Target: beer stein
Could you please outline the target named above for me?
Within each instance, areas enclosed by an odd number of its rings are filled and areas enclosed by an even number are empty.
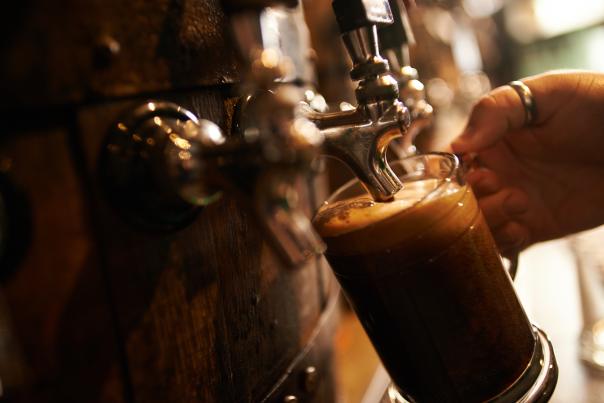
[[[396,387],[396,401],[422,402],[540,402],[549,400],[557,380],[557,369],[551,345],[543,332],[530,323],[514,290],[511,277],[506,270],[471,188],[465,182],[458,157],[447,153],[430,153],[406,158],[391,164],[404,186],[389,202],[376,202],[355,178],[335,192],[320,209],[314,219],[314,225],[327,245],[326,256],[355,312],[358,316]]]

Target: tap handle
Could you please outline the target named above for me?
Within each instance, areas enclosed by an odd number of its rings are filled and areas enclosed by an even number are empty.
[[[393,23],[393,17],[388,0],[334,0],[332,4],[341,33],[349,32],[360,28],[369,27],[376,25],[387,25]]]
[[[379,28],[378,33],[380,41],[380,47],[382,50],[389,49],[397,49],[403,46],[411,45],[415,43],[415,39],[410,24],[405,6],[402,0],[390,0],[390,5],[393,16],[393,23]]]
[[[283,56],[274,40],[267,39],[267,33],[274,29],[274,21],[267,21],[263,17],[263,10],[268,7],[281,5],[293,8],[299,6],[299,0],[220,0],[223,9],[229,18],[234,41],[239,49],[243,65],[247,68],[249,75],[244,81],[262,87],[271,87],[274,81],[291,73],[291,63],[288,58]],[[263,52],[270,48],[269,52]]]
[[[223,8],[227,14],[235,14],[241,12],[250,11],[257,11],[267,7],[278,5],[284,5],[288,7],[296,7],[300,1],[297,0],[222,0],[221,3]]]

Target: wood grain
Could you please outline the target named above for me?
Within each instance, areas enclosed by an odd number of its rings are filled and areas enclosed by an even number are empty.
[[[0,155],[11,162],[11,169],[6,173],[14,183],[25,191],[31,207],[32,221],[32,239],[24,259],[14,274],[3,283],[2,290],[7,312],[2,321],[3,341],[9,336],[15,342],[8,346],[11,360],[3,365],[0,375],[6,395],[16,401],[45,401],[51,396],[54,401],[79,402],[85,390],[90,402],[108,400],[120,402],[123,396],[117,342],[95,242],[91,234],[87,216],[86,198],[81,187],[71,158],[68,136],[64,130],[42,133],[28,133],[2,141]]]

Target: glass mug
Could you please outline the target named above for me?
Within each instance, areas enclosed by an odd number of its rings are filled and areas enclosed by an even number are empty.
[[[445,153],[433,153],[409,157],[391,164],[405,186],[390,203],[375,203],[357,180],[352,180],[337,190],[319,210],[313,221],[315,226],[327,245],[326,256],[352,306],[363,325],[389,374],[403,396],[410,401],[429,402],[480,402],[494,398],[510,387],[527,369],[534,355],[536,339],[533,329],[514,291],[511,278],[504,268],[493,239],[470,187],[464,183],[457,156]]]

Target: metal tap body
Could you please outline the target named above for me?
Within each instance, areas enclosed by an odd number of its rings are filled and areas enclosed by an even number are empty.
[[[228,139],[231,148],[242,150],[245,157],[231,163],[235,173],[230,175],[223,169],[222,174],[235,192],[243,196],[252,207],[259,222],[264,228],[285,261],[292,266],[300,266],[310,257],[324,253],[325,246],[314,230],[309,218],[304,214],[298,190],[300,181],[311,172],[310,165],[322,145],[322,135],[311,122],[296,114],[296,107],[303,97],[293,84],[279,83],[295,75],[292,60],[279,50],[279,15],[270,15],[279,11],[265,8],[277,2],[296,7],[298,1],[243,1],[223,0],[223,5],[230,17],[232,31],[247,70],[239,89],[242,96],[242,104],[246,105],[246,119],[236,122],[240,137]],[[247,180],[240,181],[242,168],[246,171]],[[254,185],[248,183],[250,178]]]
[[[317,126],[324,136],[324,154],[340,159],[350,167],[375,200],[388,201],[402,188],[402,184],[387,162],[386,153],[389,144],[394,138],[402,136],[406,131],[410,122],[410,116],[407,107],[398,100],[398,86],[396,80],[389,71],[388,62],[380,56],[377,34],[377,26],[373,24],[368,26],[362,26],[343,33],[343,40],[353,63],[351,78],[360,81],[355,93],[358,103],[356,109],[329,113],[319,113],[308,107],[302,109],[304,115]]]
[[[409,111],[399,100],[397,82],[388,69],[388,62],[380,56],[377,38],[376,24],[390,22],[391,16],[387,1],[374,3],[381,7],[366,9],[364,0],[357,0],[354,8],[345,0],[336,11],[343,28],[343,38],[354,63],[351,77],[360,82],[356,91],[359,106],[351,111],[321,113],[301,105],[305,99],[303,90],[294,83],[298,75],[309,81],[302,68],[295,69],[297,57],[280,48],[281,24],[291,42],[298,43],[295,53],[306,47],[298,22],[302,21],[301,9],[263,8],[274,3],[269,0],[223,0],[230,17],[235,41],[239,47],[245,70],[239,89],[243,112],[233,120],[234,136],[225,136],[214,123],[198,118],[180,105],[152,100],[137,107],[116,124],[106,143],[101,161],[109,194],[130,193],[136,201],[125,215],[138,217],[135,221],[168,230],[188,222],[198,209],[216,200],[221,190],[237,195],[244,205],[249,207],[277,252],[289,266],[301,266],[311,257],[321,254],[326,248],[303,210],[305,193],[301,184],[312,172],[313,160],[323,151],[342,160],[350,166],[377,200],[387,200],[403,186],[386,162],[386,149],[390,141],[405,131],[409,123]],[[146,203],[147,195],[164,195],[155,203]],[[296,17],[295,28],[285,25]],[[300,13],[282,18],[278,13]],[[137,208],[139,200],[147,209]],[[123,175],[126,171],[141,174]]]
[[[402,188],[402,184],[387,162],[386,153],[389,144],[393,139],[402,135],[409,124],[409,115],[408,110],[399,100],[383,101],[360,104],[354,110],[329,113],[320,113],[304,107],[304,115],[320,129],[324,137],[324,146],[323,153],[339,159],[347,164],[371,194],[373,198],[379,201],[389,201],[396,192]]]
[[[300,72],[293,73],[295,63],[280,50],[280,25],[292,24],[288,31],[300,36],[289,36],[287,43],[298,42],[296,50],[306,47],[298,23],[302,20],[300,7],[292,11],[283,8],[265,9],[279,0],[224,0],[223,5],[230,17],[234,38],[240,49],[242,63],[245,67],[239,90],[252,118],[242,121],[235,115],[232,125],[234,136],[226,136],[214,122],[197,118],[195,114],[177,104],[151,100],[134,109],[116,124],[107,141],[101,161],[111,196],[127,190],[144,208],[127,210],[141,222],[162,230],[170,230],[189,221],[200,207],[217,200],[222,190],[234,195],[250,210],[284,264],[292,267],[302,266],[310,257],[319,255],[326,249],[304,211],[303,181],[309,177],[311,165],[322,144],[322,135],[315,125],[296,113],[297,106],[303,98],[293,84],[283,84],[278,81],[297,76]],[[147,196],[159,194],[163,196],[156,203],[145,203]],[[249,103],[250,94],[255,94],[255,103]],[[280,2],[288,5],[298,2],[289,0]],[[125,171],[139,174],[123,175]],[[166,214],[157,214],[158,209]]]
[[[349,166],[374,198],[379,201],[389,201],[396,192],[402,188],[402,184],[387,162],[386,153],[389,143],[407,131],[410,123],[410,115],[407,107],[400,101],[397,80],[390,72],[388,62],[380,55],[378,39],[378,25],[391,24],[393,20],[388,1],[376,1],[369,4],[360,0],[349,1],[335,0],[333,6],[342,34],[342,38],[353,64],[350,74],[352,79],[360,82],[355,92],[358,103],[356,109],[329,113],[319,112],[307,105],[302,105],[291,119],[295,126],[304,126],[308,120],[315,124],[319,131],[317,143],[323,141],[322,153],[340,159]],[[270,98],[289,85],[284,83],[275,85],[274,80],[265,80],[265,75],[257,73],[268,69],[253,70],[266,58],[256,56],[256,61],[250,63],[255,78],[251,82],[265,82],[265,87],[257,86],[247,93],[253,95],[247,98],[243,106],[245,119],[244,128],[244,137],[248,137],[249,127],[287,127],[287,125],[264,125],[248,121],[267,119],[272,120],[275,113],[261,98]],[[234,21],[236,36],[244,49],[252,50],[256,47],[250,43],[250,26],[239,21],[245,15],[239,15]],[[296,149],[287,145],[279,150]],[[274,149],[274,143],[268,142],[269,146]],[[276,136],[284,140],[288,136]],[[259,130],[258,135],[267,131]]]
[[[427,101],[424,85],[418,78],[418,71],[411,66],[409,48],[415,41],[406,9],[402,0],[389,0],[393,16],[393,24],[382,27],[377,31],[380,43],[380,50],[388,61],[393,75],[396,79],[399,87],[399,98],[409,109],[411,117],[411,123],[398,149],[397,154],[402,157],[416,152],[414,141],[418,134],[433,124],[434,109]]]

